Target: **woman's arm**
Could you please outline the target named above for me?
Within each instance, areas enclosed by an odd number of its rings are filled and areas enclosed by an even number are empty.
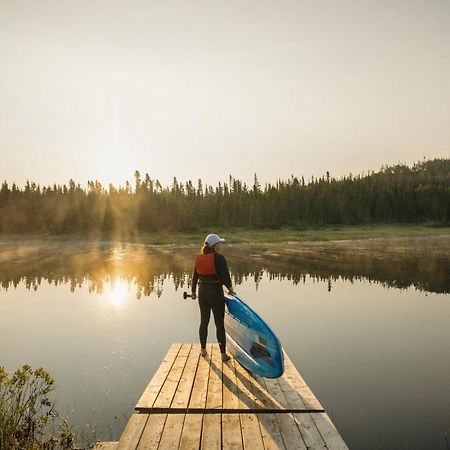
[[[215,253],[214,260],[216,271],[223,285],[224,285],[228,288],[227,289],[233,292],[232,283],[230,275],[225,257],[222,255]]]
[[[192,278],[192,286],[191,290],[193,295],[195,296],[196,295],[196,291],[198,282],[198,274],[195,269],[195,266],[193,271]]]

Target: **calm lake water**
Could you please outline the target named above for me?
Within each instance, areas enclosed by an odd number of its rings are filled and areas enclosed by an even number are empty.
[[[239,295],[266,319],[277,333],[291,358],[329,414],[351,449],[447,449],[446,435],[450,428],[450,236],[433,238],[321,243],[301,243],[246,246],[229,245],[224,248]],[[26,245],[0,243],[0,365],[11,371],[25,363],[45,367],[57,381],[55,395],[59,411],[82,433],[90,434],[93,429],[98,439],[114,440],[119,438],[137,400],[172,342],[196,342],[199,314],[196,301],[182,299],[182,291],[189,288],[191,267],[197,249],[193,247],[154,247],[135,244],[33,242]],[[211,322],[209,339],[215,343],[215,331]]]

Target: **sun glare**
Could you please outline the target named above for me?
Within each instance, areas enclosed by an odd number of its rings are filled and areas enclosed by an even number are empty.
[[[129,296],[130,294],[128,287],[128,282],[125,280],[120,278],[112,281],[111,286],[110,299],[112,304],[117,305],[122,305]]]

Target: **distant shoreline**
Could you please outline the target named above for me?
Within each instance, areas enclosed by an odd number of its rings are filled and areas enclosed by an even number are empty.
[[[276,229],[220,228],[212,230],[203,230],[187,232],[149,232],[123,235],[117,234],[97,234],[65,233],[34,233],[12,234],[0,234],[0,243],[14,242],[45,241],[69,241],[76,240],[97,242],[98,241],[106,241],[126,243],[137,243],[151,245],[173,245],[200,244],[204,236],[210,232],[216,232],[224,236],[229,244],[235,244],[299,242],[322,242],[338,240],[352,240],[378,238],[421,237],[427,236],[450,235],[450,226],[442,226],[434,224],[368,224],[366,225],[327,225],[301,229],[286,228]]]

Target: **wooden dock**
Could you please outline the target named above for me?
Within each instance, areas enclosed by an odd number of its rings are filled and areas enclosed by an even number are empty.
[[[171,346],[163,361],[139,400],[119,442],[99,443],[96,448],[108,450],[179,449],[310,449],[348,449],[346,445],[321,405],[285,353],[285,374],[279,379],[262,378],[249,373],[234,358],[222,364],[218,345],[207,345],[208,357],[201,357],[199,344],[179,343]]]

